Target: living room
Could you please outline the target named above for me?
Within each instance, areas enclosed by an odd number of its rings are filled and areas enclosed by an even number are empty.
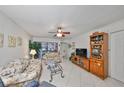
[[[13,86],[17,87],[20,86],[22,87],[31,86],[32,82],[39,83],[45,82],[45,86],[68,87],[124,87],[124,63],[123,57],[124,57],[123,53],[124,47],[123,49],[124,43],[124,16],[123,9],[124,11],[124,6],[114,5],[113,6],[109,5],[110,6],[103,5],[99,6],[91,5],[87,6],[81,5],[76,5],[68,6],[70,5],[56,6],[48,5],[44,6],[40,5],[36,6],[29,6],[25,5],[21,6],[18,5],[14,6],[5,5],[0,7],[0,60],[1,58],[0,67],[0,77],[2,81],[5,86]],[[92,58],[94,58],[93,60],[96,60],[96,56],[100,57],[105,58],[102,64],[106,63],[102,67],[103,72],[93,72],[92,66]],[[48,69],[52,62],[50,63],[48,62],[54,59],[57,63],[61,66],[59,69],[61,73],[56,75],[51,76],[53,72],[49,69]],[[87,70],[83,67],[80,68],[78,61],[75,61],[75,57],[76,58],[80,60],[87,61],[86,64],[88,63]],[[84,54],[77,53],[78,48],[83,50],[80,52]],[[40,47],[37,51],[37,47],[34,46],[38,44]],[[101,76],[97,75],[97,73],[103,74]],[[101,63],[96,64],[101,67]],[[82,52],[86,49],[86,53]],[[101,49],[98,50],[98,47],[101,47]],[[102,49],[103,45],[106,47]],[[24,67],[20,66],[20,61],[22,66]],[[82,60],[82,55],[84,57]],[[102,44],[98,42],[102,42]],[[4,75],[8,75],[7,77]]]

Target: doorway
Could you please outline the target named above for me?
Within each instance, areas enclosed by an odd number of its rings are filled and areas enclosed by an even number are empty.
[[[121,32],[117,32],[111,33],[111,40],[110,44],[111,46],[110,45],[111,53],[111,60],[110,58],[111,62],[111,69],[110,67],[111,73],[111,77],[112,77],[123,82],[124,82],[124,31],[119,31]]]
[[[64,42],[61,42],[60,45],[60,54],[62,58],[63,61],[66,60],[70,59],[69,58],[69,47],[68,43]]]

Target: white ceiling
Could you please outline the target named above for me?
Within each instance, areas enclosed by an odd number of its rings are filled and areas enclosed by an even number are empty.
[[[98,5],[100,6],[82,5],[50,5],[45,5],[37,6],[39,5],[32,6],[34,5],[28,6],[10,6],[5,5],[7,6],[0,6],[0,10],[6,14],[8,16],[29,33],[33,36],[40,37],[51,37],[54,35],[47,32],[52,31],[57,31],[57,27],[60,26],[62,26],[64,31],[69,31],[71,32],[71,36],[67,35],[68,37],[72,37],[84,32],[92,30],[108,24],[119,20],[123,18],[124,18],[124,6],[113,6],[115,5],[109,6],[104,6]]]

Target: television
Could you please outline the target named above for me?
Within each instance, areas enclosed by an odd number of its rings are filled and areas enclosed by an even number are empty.
[[[87,49],[77,48],[76,51],[76,55],[83,57],[87,57]]]
[[[100,49],[96,48],[92,49],[92,55],[95,56],[99,56],[100,54]]]

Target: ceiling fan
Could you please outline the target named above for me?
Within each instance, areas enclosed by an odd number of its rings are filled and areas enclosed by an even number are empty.
[[[70,32],[64,32],[62,31],[62,27],[58,27],[56,32],[47,32],[50,33],[54,33],[56,34],[53,36],[58,37],[60,38],[65,37],[65,34],[70,34]]]

